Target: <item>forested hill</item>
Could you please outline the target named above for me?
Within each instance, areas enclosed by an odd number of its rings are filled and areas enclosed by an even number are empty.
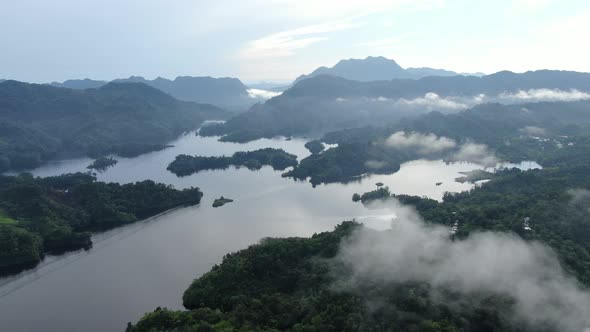
[[[226,111],[211,105],[180,101],[156,89],[140,83],[110,83],[98,89],[77,90],[53,87],[48,85],[30,84],[14,81],[0,82],[0,172],[12,169],[23,169],[35,167],[51,158],[62,155],[75,156],[86,155],[94,157],[113,152],[122,155],[134,155],[156,149],[163,148],[166,143],[185,131],[195,129],[206,119],[224,119],[229,115]]]
[[[248,93],[248,89],[239,79],[227,77],[220,78],[206,77],[180,76],[172,80],[160,77],[150,80],[140,76],[132,76],[128,78],[115,79],[111,82],[118,83],[142,83],[160,90],[170,95],[179,100],[210,104],[235,110],[245,110],[255,103],[256,99],[250,97]],[[51,86],[75,89],[99,88],[109,83],[107,81],[103,81],[87,79],[73,79],[62,82],[52,82]]]
[[[299,135],[320,135],[329,131],[373,125],[380,126],[398,121],[403,118],[414,117],[433,111],[440,111],[444,113],[454,113],[484,103],[516,104],[545,101],[570,101],[590,99],[590,74],[574,72],[545,70],[523,73],[501,72],[483,77],[465,76],[441,77],[426,77],[418,80],[408,79],[398,79],[387,81],[359,82],[333,76],[323,75],[303,80],[284,92],[263,104],[254,106],[247,112],[234,117],[226,123],[208,127],[202,134],[207,135],[226,135],[223,140],[242,142],[263,137]]]
[[[549,89],[590,91],[590,73],[549,70],[540,70],[521,73],[516,73],[508,71],[504,71],[480,77],[459,75],[450,77],[438,76],[425,77],[417,80],[407,79],[396,79],[385,81],[362,82],[349,80],[337,76],[322,75],[302,81],[286,91],[278,98],[309,97],[325,98],[368,97],[403,98],[415,98],[430,92],[443,96],[473,96],[481,94],[490,95],[495,95],[505,92],[512,92],[520,90],[539,89]]]
[[[92,243],[88,232],[110,229],[140,220],[179,206],[199,204],[203,193],[197,188],[178,190],[166,185],[155,183],[150,180],[122,185],[114,183],[97,182],[95,178],[89,175],[80,173],[44,178],[34,178],[27,173],[14,177],[0,176],[0,274],[15,271],[32,266],[38,263],[46,252],[56,253],[90,247]]]

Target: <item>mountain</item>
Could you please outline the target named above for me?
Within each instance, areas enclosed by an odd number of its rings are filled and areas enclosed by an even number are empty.
[[[67,80],[62,83],[58,82],[53,82],[49,84],[53,86],[72,89],[83,89],[98,88],[108,83],[107,81],[94,80],[86,78],[87,79],[75,79]]]
[[[397,121],[406,117],[411,117],[434,111],[449,113],[461,111],[481,103],[496,102],[507,104],[518,104],[524,102],[590,99],[590,74],[574,72],[542,70],[520,74],[509,72],[501,72],[483,77],[467,76],[453,76],[449,77],[431,76],[419,79],[398,79],[387,81],[360,82],[329,75],[322,75],[301,81],[280,95],[252,108],[247,112],[234,117],[225,123],[208,127],[200,132],[204,135],[227,135],[222,140],[231,141],[247,141],[263,137],[301,135],[320,135],[325,132],[347,128],[356,128],[369,125],[380,126]]]
[[[54,87],[49,85],[31,84],[14,81],[6,81],[0,84],[0,172],[12,169],[22,169],[33,168],[50,159],[62,156],[89,156],[96,157],[109,153],[114,153],[125,156],[138,154],[165,147],[165,144],[183,132],[197,128],[206,119],[223,119],[229,115],[226,111],[211,105],[180,101],[161,91],[141,83],[109,83],[97,89],[78,90]]]
[[[456,76],[461,74],[455,72],[442,69],[437,69],[425,67],[417,68],[409,68],[405,69],[393,60],[382,57],[368,57],[364,59],[354,59],[342,60],[332,67],[320,67],[315,70],[309,75],[302,75],[297,78],[294,83],[297,83],[304,79],[314,77],[321,75],[329,75],[341,77],[346,79],[365,82],[372,81],[388,81],[394,79],[418,79],[430,76]],[[480,73],[472,75],[477,76],[483,76],[483,74]]]
[[[246,109],[257,101],[249,96],[247,87],[237,78],[221,78],[184,76],[171,80],[159,77],[153,80],[147,80],[142,77],[133,76],[127,79],[118,79],[113,82],[141,82],[161,90],[180,100],[191,101],[211,104],[232,109]]]
[[[245,110],[254,104],[259,101],[250,95],[246,86],[238,78],[223,78],[201,77],[182,76],[171,80],[165,78],[159,77],[153,80],[149,80],[139,76],[130,76],[132,77],[121,79],[116,79],[111,82],[118,83],[142,83],[160,90],[179,100],[210,104],[229,109],[238,111]],[[74,89],[81,89],[98,88],[107,84],[109,82],[89,79],[72,79],[62,83],[56,82],[51,83],[52,86]]]

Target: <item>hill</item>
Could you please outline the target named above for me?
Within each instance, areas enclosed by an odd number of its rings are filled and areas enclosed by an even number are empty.
[[[263,137],[301,135],[320,135],[325,132],[348,128],[356,128],[371,125],[380,126],[398,121],[403,118],[418,116],[433,111],[440,111],[444,113],[455,113],[481,103],[496,102],[511,104],[540,101],[570,101],[590,98],[590,74],[574,72],[542,70],[520,74],[509,72],[501,72],[483,77],[465,76],[439,77],[426,77],[418,80],[408,79],[399,79],[387,81],[359,82],[333,76],[322,75],[301,81],[280,95],[269,100],[263,104],[254,106],[247,112],[230,119],[227,123],[209,127],[201,133],[205,135],[228,135],[222,139],[229,141],[246,141]]]
[[[0,84],[0,171],[26,169],[35,167],[50,159],[65,156],[84,156],[98,157],[108,153],[115,153],[123,156],[134,155],[165,147],[165,144],[185,131],[196,129],[206,119],[224,119],[228,113],[214,106],[180,101],[156,89],[140,83],[110,83],[97,89],[75,90],[36,84],[30,84],[14,81],[6,81]]]

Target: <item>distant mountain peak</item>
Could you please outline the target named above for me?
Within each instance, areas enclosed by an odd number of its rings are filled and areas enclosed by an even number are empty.
[[[397,79],[417,79],[428,76],[455,76],[459,74],[452,71],[424,67],[403,69],[395,60],[380,56],[369,56],[363,59],[345,59],[341,60],[332,67],[321,66],[308,75],[302,75],[297,78],[295,84],[303,79],[325,74],[342,77],[350,80],[361,81],[379,81]]]

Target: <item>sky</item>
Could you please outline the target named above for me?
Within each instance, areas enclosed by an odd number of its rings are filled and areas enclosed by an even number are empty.
[[[431,67],[457,71],[493,73],[502,70],[523,71],[541,69],[558,69],[590,72],[590,44],[587,39],[590,28],[590,1],[585,0],[344,0],[114,0],[3,0],[0,6],[0,78],[42,83],[77,78],[87,78],[107,80],[138,75],[148,78],[186,76],[237,77],[246,82],[271,81],[289,81],[320,66],[332,66],[341,59],[381,56],[396,60],[403,67]]]

